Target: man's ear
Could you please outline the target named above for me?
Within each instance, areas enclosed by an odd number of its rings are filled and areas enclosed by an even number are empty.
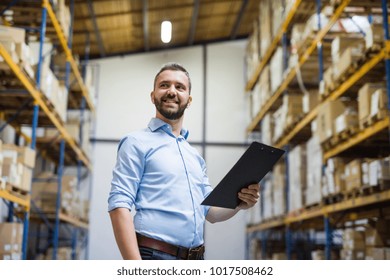
[[[154,104],[154,91],[152,91],[150,95],[152,103]]]
[[[187,108],[190,107],[190,106],[192,102],[192,97],[190,94],[188,104],[187,103]]]

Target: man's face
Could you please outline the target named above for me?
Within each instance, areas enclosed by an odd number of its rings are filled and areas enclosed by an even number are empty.
[[[163,117],[169,120],[175,120],[180,119],[183,115],[185,110],[191,102],[192,98],[189,93],[189,84],[188,77],[182,71],[166,70],[159,74],[157,78],[154,86],[154,90],[151,94],[151,98],[156,107],[157,111],[157,117]]]

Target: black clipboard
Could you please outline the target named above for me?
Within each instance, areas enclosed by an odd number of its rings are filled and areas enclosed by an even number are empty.
[[[204,200],[201,204],[204,205],[215,206],[233,209],[237,207],[240,202],[238,196],[238,192],[243,188],[248,186],[248,185],[260,182],[263,177],[270,171],[276,163],[286,151],[257,142],[253,142],[222,180]]]

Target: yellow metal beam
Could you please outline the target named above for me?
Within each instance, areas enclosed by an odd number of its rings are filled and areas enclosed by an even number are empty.
[[[62,222],[68,223],[77,227],[81,228],[88,229],[89,227],[88,223],[78,220],[80,219],[75,218],[63,213],[59,213],[59,220]],[[56,218],[56,214],[54,213],[46,213],[44,212],[46,218],[50,220],[54,220]],[[37,221],[41,221],[41,220],[40,216],[36,213],[31,213],[30,215],[30,219],[33,219]]]
[[[340,16],[344,10],[345,7],[349,4],[351,0],[344,0],[337,8],[326,26],[319,31],[316,35],[310,46],[307,48],[299,60],[298,67],[300,67],[308,60],[310,56],[318,45]],[[290,70],[287,76],[279,87],[269,100],[263,105],[262,109],[256,116],[252,121],[247,128],[247,133],[252,132],[257,126],[264,116],[270,109],[276,101],[287,88],[296,75],[296,67]]]
[[[253,89],[258,80],[259,77],[264,68],[267,64],[279,43],[283,35],[287,30],[296,12],[302,1],[303,0],[296,0],[288,14],[286,18],[279,29],[271,44],[268,48],[263,58],[258,66],[255,71],[255,72],[249,81],[247,82],[246,89],[247,92]]]
[[[28,78],[20,68],[12,59],[2,44],[0,42],[0,54],[19,80],[31,95],[35,101],[49,118],[59,131],[65,140],[71,147],[75,152],[80,160],[90,169],[92,168],[90,163],[84,153],[77,144],[65,128],[61,120],[57,119],[56,114],[51,111],[43,100],[43,94],[39,91],[33,86],[33,82]]]
[[[390,201],[390,190],[385,190],[387,191],[384,191],[367,196],[362,196],[343,201],[339,203],[328,205],[325,207],[324,211],[328,213],[333,213],[356,208],[369,205],[383,202]]]
[[[324,161],[339,154],[344,151],[371,137],[381,131],[389,127],[389,116],[384,119],[379,121],[370,127],[369,127],[353,136],[352,136],[346,141],[338,145],[334,148],[324,153]]]
[[[89,227],[87,223],[83,222],[78,219],[62,213],[61,214],[60,212],[59,217],[61,221],[69,223],[80,228],[88,229],[88,227]]]
[[[317,105],[314,109],[307,114],[289,133],[277,142],[276,141],[275,146],[280,148],[289,143],[291,140],[293,138],[305,127],[317,116],[318,112],[319,105]]]
[[[43,0],[42,6],[47,9],[48,14],[52,22],[58,37],[61,45],[66,55],[67,59],[71,66],[72,70],[81,89],[83,95],[89,108],[92,112],[96,112],[90,96],[82,78],[80,72],[74,59],[71,51],[68,46],[67,40],[61,27],[60,23],[59,23],[49,1],[50,0]]]
[[[0,197],[12,202],[16,203],[25,209],[25,211],[29,211],[30,209],[30,195],[27,195],[25,199],[19,197],[14,195],[11,193],[9,191],[0,189]]]
[[[280,219],[279,219],[263,223],[262,223],[258,225],[248,227],[247,230],[248,233],[253,232],[265,230],[273,228],[280,227],[285,225],[285,220],[286,219],[282,218]]]

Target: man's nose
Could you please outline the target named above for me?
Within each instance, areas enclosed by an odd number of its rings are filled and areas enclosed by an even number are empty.
[[[172,86],[168,88],[167,93],[167,94],[172,95],[176,95],[176,90],[174,86]]]

